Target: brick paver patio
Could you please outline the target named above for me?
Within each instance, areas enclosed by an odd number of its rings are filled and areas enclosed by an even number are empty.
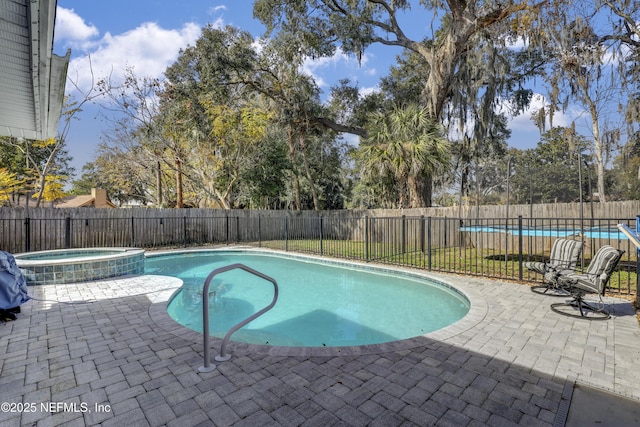
[[[0,426],[122,425],[179,426],[213,425],[258,426],[274,425],[309,426],[384,426],[419,425],[464,426],[553,425],[558,418],[564,387],[574,381],[599,387],[639,400],[640,329],[629,301],[606,299],[615,316],[606,322],[575,320],[550,312],[551,297],[536,295],[525,285],[458,276],[434,275],[471,295],[474,318],[398,347],[348,351],[341,355],[313,353],[297,355],[231,343],[228,348],[234,356],[207,374],[196,371],[203,363],[202,340],[167,320],[164,309],[168,297],[181,283],[176,279],[157,276],[126,277],[98,282],[28,288],[35,299],[23,305],[17,321],[0,324]],[[219,340],[213,340],[212,355],[218,354]]]

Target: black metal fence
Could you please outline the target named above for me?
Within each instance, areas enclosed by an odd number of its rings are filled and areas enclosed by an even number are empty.
[[[610,285],[610,291],[628,295],[636,293],[636,248],[615,226],[624,222],[634,229],[636,220],[627,218],[591,219],[523,218],[465,219],[441,217],[308,217],[284,216],[228,217],[131,218],[0,219],[0,249],[12,253],[71,248],[102,247],[138,247],[147,249],[177,247],[240,244],[425,269],[430,271],[447,272],[531,282],[540,281],[540,277],[522,267],[525,261],[546,259],[555,238],[567,238],[585,241],[580,267],[585,268],[599,247],[608,244],[626,252]]]

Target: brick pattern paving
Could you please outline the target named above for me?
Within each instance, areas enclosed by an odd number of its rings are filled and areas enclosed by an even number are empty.
[[[144,276],[82,284],[31,287],[30,292],[36,299],[25,304],[16,321],[0,324],[0,401],[12,404],[0,411],[0,426],[71,426],[92,425],[115,426],[272,426],[507,426],[512,425],[553,426],[567,377],[640,399],[639,370],[633,368],[640,355],[639,327],[629,303],[619,300],[607,300],[615,314],[610,321],[592,322],[565,318],[548,310],[553,298],[532,294],[527,286],[466,277],[438,275],[443,280],[464,289],[470,289],[488,306],[484,317],[472,327],[440,340],[437,334],[421,339],[415,348],[352,356],[282,356],[239,351],[231,344],[232,359],[206,374],[196,371],[202,364],[202,343],[157,325],[148,312],[159,294],[180,285],[175,279]]]

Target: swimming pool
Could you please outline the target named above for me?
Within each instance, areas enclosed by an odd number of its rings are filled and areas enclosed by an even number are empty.
[[[585,238],[611,240],[624,240],[628,238],[616,228],[590,227],[581,232],[579,228],[529,228],[523,227],[521,231],[517,228],[510,227],[506,230],[504,226],[462,226],[459,230],[463,232],[486,233],[499,233],[503,234],[507,232],[512,235],[517,235],[521,233],[522,236],[549,237],[560,237],[579,236],[582,234]]]
[[[503,226],[466,226],[460,227],[460,231],[466,232],[483,233],[501,233],[503,234],[507,232],[513,235],[517,235],[521,232],[522,236],[531,236],[540,237],[544,236],[551,237],[563,237],[579,235],[580,233],[578,229],[570,228],[529,228],[523,227],[521,231],[518,228],[509,228],[507,229]]]
[[[584,234],[585,238],[595,239],[614,240],[628,240],[628,237],[616,228],[598,227],[593,227],[586,230]]]
[[[208,251],[151,256],[146,259],[145,273],[178,277],[184,281],[183,287],[171,297],[166,311],[177,322],[195,331],[202,331],[202,284],[207,275],[215,268],[239,262],[276,279],[280,288],[280,297],[275,307],[234,334],[232,340],[247,343],[274,346],[305,347],[331,347],[354,346],[385,343],[424,335],[452,324],[463,318],[470,309],[470,303],[466,296],[450,286],[438,281],[415,276],[371,271],[363,267],[348,267],[342,263],[319,262],[274,254],[236,251]],[[229,328],[269,303],[273,295],[273,286],[240,270],[217,275],[210,287],[210,334],[222,338]]]

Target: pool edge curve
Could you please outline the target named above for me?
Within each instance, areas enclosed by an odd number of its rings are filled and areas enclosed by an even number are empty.
[[[348,260],[299,254],[268,249],[238,246],[215,249],[210,248],[155,252],[146,256],[157,256],[180,252],[202,252],[221,251],[266,253],[293,258],[346,266],[354,266],[385,273],[396,273],[415,278],[433,280],[459,293],[469,301],[470,306],[469,311],[463,318],[452,324],[427,334],[405,339],[376,344],[338,347],[307,347],[273,346],[230,341],[229,348],[231,353],[248,354],[261,354],[273,356],[351,356],[383,353],[410,349],[424,345],[426,340],[443,341],[454,337],[473,327],[486,317],[488,306],[484,298],[474,288],[460,284],[452,284],[446,276],[423,272],[419,270],[381,265]],[[172,319],[167,312],[167,306],[171,299],[179,290],[180,286],[173,289],[168,289],[155,295],[149,310],[149,315],[154,323],[171,334],[196,343],[202,343],[202,333],[191,330]],[[214,355],[222,340],[221,338],[211,337]]]

